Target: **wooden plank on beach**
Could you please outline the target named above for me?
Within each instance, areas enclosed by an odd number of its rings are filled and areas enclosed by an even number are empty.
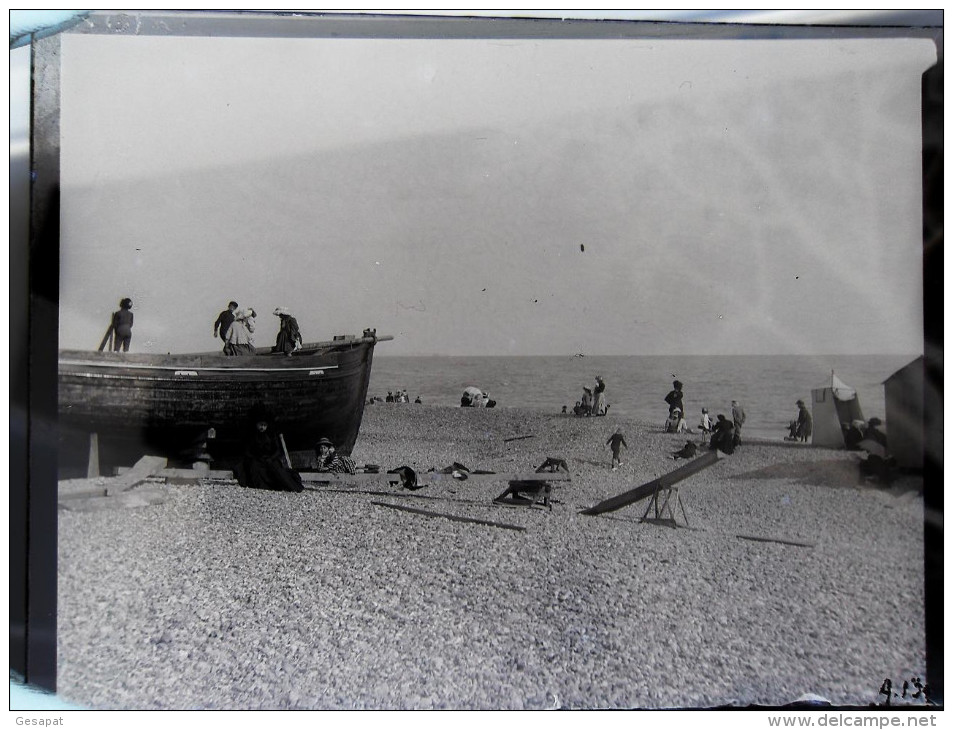
[[[567,473],[500,473],[487,474],[475,473],[468,473],[466,481],[455,478],[450,474],[434,472],[426,472],[422,474],[418,473],[418,480],[422,477],[436,481],[450,480],[455,482],[462,481],[487,482],[510,481],[538,481],[542,482],[563,481],[571,481],[571,475]]]
[[[477,482],[475,483],[506,481],[571,481],[571,475],[566,473],[506,473],[480,474],[466,473],[467,479],[459,479],[450,474],[439,472],[417,472],[417,484],[428,484],[436,482]],[[401,481],[400,475],[385,473],[363,474],[350,474],[311,472],[299,472],[304,483],[347,484],[388,483],[397,483]]]
[[[815,543],[806,543],[777,538],[762,537],[738,534],[736,537],[747,540],[762,542],[773,542],[781,544],[803,547],[816,547]]]
[[[305,484],[352,484],[401,483],[401,478],[399,474],[377,473],[362,473],[356,474],[321,472],[298,472]]]
[[[229,470],[208,470],[204,471],[188,468],[163,468],[151,476],[182,479],[228,479],[233,478],[233,472]],[[117,469],[117,475],[124,475],[129,473],[131,469],[127,467],[121,467]]]
[[[503,439],[504,442],[509,442],[528,439],[537,437],[535,434],[528,434],[530,435],[525,435],[506,438]]]
[[[58,482],[58,500],[67,499],[93,497],[106,497],[106,487],[105,483],[98,483],[94,480],[86,479],[72,479]]]
[[[683,480],[716,463],[722,455],[716,450],[708,452],[677,469],[647,483],[603,501],[592,507],[580,512],[585,515],[597,515],[617,510],[651,496],[660,489],[669,487]]]
[[[398,505],[380,502],[372,501],[371,504],[375,505],[432,517],[441,517],[453,521],[491,526],[518,531],[525,531],[525,527],[498,522],[465,517],[409,507],[402,505]]]
[[[127,472],[120,476],[113,482],[107,485],[106,491],[108,497],[128,490],[165,468],[167,464],[167,458],[155,456],[144,456]]]

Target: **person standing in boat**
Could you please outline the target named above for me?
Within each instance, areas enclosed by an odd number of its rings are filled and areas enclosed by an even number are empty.
[[[235,313],[238,308],[238,304],[234,301],[230,301],[227,308],[220,313],[213,326],[213,337],[220,337],[224,343],[227,343],[227,333],[229,328],[235,319]]]
[[[255,322],[256,312],[250,308],[246,310],[236,312],[235,317],[226,334],[226,343],[223,350],[227,356],[246,356],[256,354],[253,335],[255,328]]]
[[[279,317],[280,321],[280,326],[275,345],[272,349],[272,352],[279,353],[283,353],[289,356],[295,351],[302,347],[302,337],[296,320],[287,307],[279,307],[274,310],[273,314]]]
[[[257,414],[252,417],[254,425],[246,440],[243,458],[234,470],[235,477],[242,487],[279,491],[302,492],[303,486],[300,475],[282,462],[283,452],[278,436],[270,419],[262,414]]]
[[[112,326],[114,338],[113,350],[117,352],[121,350],[124,352],[128,352],[131,341],[132,328],[134,317],[131,311],[132,307],[132,300],[129,298],[123,298],[120,302],[120,309],[112,314]]]

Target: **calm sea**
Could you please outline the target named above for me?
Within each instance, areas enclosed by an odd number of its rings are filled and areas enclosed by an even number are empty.
[[[558,414],[564,404],[570,409],[583,395],[583,386],[592,386],[597,375],[604,377],[610,414],[661,425],[668,413],[663,399],[676,377],[683,382],[684,400],[690,427],[697,424],[703,406],[714,416],[722,412],[730,417],[730,401],[737,398],[747,413],[746,432],[751,436],[782,439],[787,433],[787,423],[797,416],[796,400],[800,398],[810,403],[810,390],[830,383],[831,370],[848,385],[856,389],[865,418],[884,417],[884,380],[915,357],[898,355],[831,356],[630,356],[540,357],[389,357],[380,355],[381,346],[375,355],[368,395],[385,397],[389,390],[407,389],[411,401],[419,395],[425,404],[458,406],[465,387],[473,385],[489,393],[501,408],[514,407]]]

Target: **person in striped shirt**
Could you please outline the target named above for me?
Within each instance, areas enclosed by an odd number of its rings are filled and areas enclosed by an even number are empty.
[[[322,437],[317,443],[315,447],[316,461],[316,472],[322,472],[356,474],[356,464],[349,456],[337,454],[334,445],[329,439]]]

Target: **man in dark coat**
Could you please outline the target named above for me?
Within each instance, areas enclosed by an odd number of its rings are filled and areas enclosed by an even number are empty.
[[[228,303],[228,308],[220,313],[213,326],[213,337],[220,337],[226,343],[226,335],[229,328],[235,319],[235,312],[238,307],[237,302],[233,301]]]
[[[668,403],[670,417],[677,407],[681,413],[684,414],[682,383],[676,379],[673,383],[673,390],[666,395],[664,400]]]
[[[796,403],[798,410],[798,414],[796,422],[795,436],[802,442],[807,442],[811,437],[813,428],[813,424],[811,412],[807,408],[804,402],[799,399]]]
[[[718,414],[710,442],[710,450],[718,450],[726,454],[732,454],[735,448],[734,437],[734,426],[732,421],[727,420],[724,414]]]

